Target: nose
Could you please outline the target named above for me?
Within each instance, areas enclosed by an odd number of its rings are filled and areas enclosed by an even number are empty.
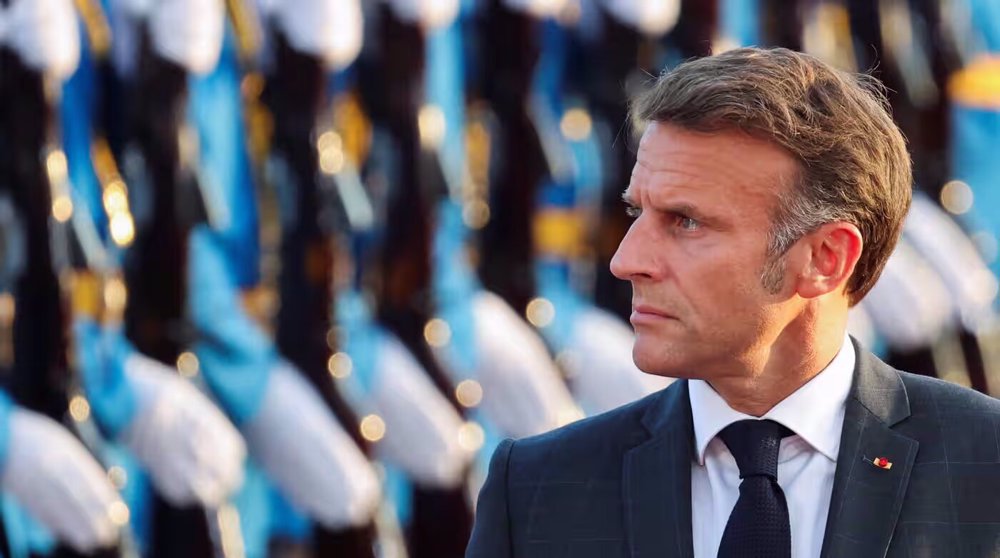
[[[610,271],[616,277],[623,280],[632,280],[642,277],[650,278],[651,272],[648,267],[651,260],[648,243],[644,241],[640,222],[642,215],[632,223],[618,247],[610,262]]]

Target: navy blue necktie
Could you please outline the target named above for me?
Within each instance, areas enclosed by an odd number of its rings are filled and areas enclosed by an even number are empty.
[[[783,492],[777,482],[778,453],[781,439],[793,433],[778,423],[768,420],[743,420],[732,424],[721,431],[719,436],[729,449],[738,464],[742,481],[739,488],[739,497],[726,525],[718,553],[718,558],[789,558],[791,554],[790,527],[787,503]]]

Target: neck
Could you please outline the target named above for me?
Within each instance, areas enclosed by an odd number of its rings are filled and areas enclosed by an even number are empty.
[[[774,342],[751,349],[738,374],[711,379],[709,383],[733,410],[752,416],[760,417],[811,380],[828,366],[836,356],[843,345],[846,326],[846,310],[842,313],[822,320],[815,315],[801,316],[782,331]]]

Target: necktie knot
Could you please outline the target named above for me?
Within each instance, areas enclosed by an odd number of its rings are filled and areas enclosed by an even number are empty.
[[[781,439],[792,434],[790,430],[779,423],[769,420],[742,420],[731,424],[720,432],[719,436],[726,445],[735,459],[740,470],[740,479],[755,476],[767,476],[773,480],[777,480],[777,471],[778,455]]]

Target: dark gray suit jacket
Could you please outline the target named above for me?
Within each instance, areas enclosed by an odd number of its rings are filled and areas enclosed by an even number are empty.
[[[536,437],[502,443],[493,456],[487,481],[480,494],[476,522],[466,558],[616,558],[692,557],[691,494],[690,480],[693,455],[693,432],[687,381],[677,381],[666,389],[634,403]],[[1000,401],[935,379],[898,372],[859,347],[852,390],[848,398],[822,557],[1000,557]],[[890,470],[880,469],[870,462],[878,456],[893,462]]]

